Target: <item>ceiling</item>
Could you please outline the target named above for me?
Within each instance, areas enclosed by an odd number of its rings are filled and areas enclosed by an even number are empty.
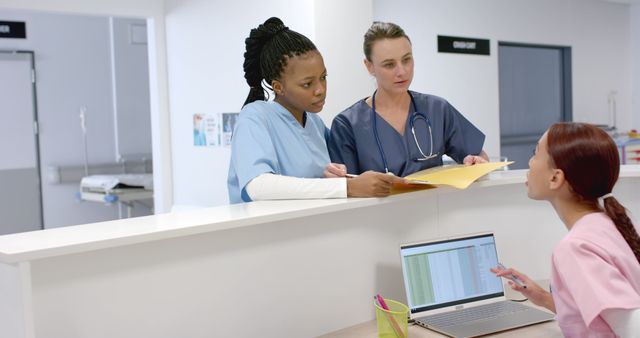
[[[602,1],[615,3],[628,4],[640,4],[640,0],[604,0]]]

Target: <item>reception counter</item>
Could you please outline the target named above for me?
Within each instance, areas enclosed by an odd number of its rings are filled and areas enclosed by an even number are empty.
[[[308,337],[321,335],[373,319],[372,294],[381,293],[386,297],[405,301],[399,255],[399,244],[426,239],[489,231],[496,233],[498,253],[504,264],[518,268],[535,279],[549,279],[550,256],[554,246],[567,231],[548,203],[529,200],[526,195],[526,170],[493,172],[464,191],[443,187],[399,194],[385,198],[272,201],[250,203],[0,236],[0,337],[22,338],[203,337]],[[640,214],[640,166],[623,166],[614,194],[636,217]]]

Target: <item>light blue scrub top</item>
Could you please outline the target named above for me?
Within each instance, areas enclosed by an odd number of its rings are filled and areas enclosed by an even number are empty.
[[[443,98],[411,91],[419,112],[427,116],[431,123],[433,138],[433,154],[438,153],[437,157],[424,161],[415,161],[416,158],[422,157],[417,147],[411,130],[410,121],[415,108],[411,104],[403,136],[388,123],[376,113],[377,132],[388,164],[389,170],[397,176],[406,176],[414,172],[443,164],[442,155],[446,154],[459,163],[469,154],[477,155],[482,151],[485,135]],[[360,174],[369,170],[385,172],[383,160],[374,135],[371,107],[362,99],[336,116],[332,124],[329,142],[329,150],[332,162],[345,164],[349,174]],[[416,137],[425,155],[429,155],[430,147],[430,140],[427,126],[421,118],[414,120]]]
[[[231,158],[228,176],[228,185],[229,199],[232,204],[252,201],[245,190],[246,185],[254,178],[264,173],[269,173],[304,178],[322,178],[324,170],[330,161],[326,141],[329,132],[320,117],[313,113],[305,113],[305,124],[303,128],[292,114],[281,105],[273,101],[255,101],[245,106],[240,113],[232,138],[231,149]]]

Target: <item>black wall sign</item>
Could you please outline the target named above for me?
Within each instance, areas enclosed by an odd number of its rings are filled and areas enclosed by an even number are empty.
[[[4,21],[0,21],[0,38],[22,38],[22,39],[26,38],[26,22]]]
[[[467,54],[490,55],[490,44],[488,39],[480,39],[459,37],[443,36],[438,35],[438,52]]]

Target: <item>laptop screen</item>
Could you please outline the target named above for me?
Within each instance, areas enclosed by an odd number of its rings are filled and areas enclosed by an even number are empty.
[[[401,246],[401,255],[405,286],[407,293],[407,300],[412,313],[441,308],[486,299],[503,296],[504,292],[501,280],[488,270],[498,264],[495,242],[493,234],[483,234],[475,236],[426,243],[405,245]]]

